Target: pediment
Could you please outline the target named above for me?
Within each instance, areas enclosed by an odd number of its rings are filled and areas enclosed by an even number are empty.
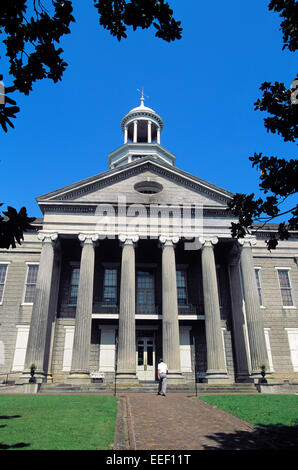
[[[142,158],[136,162],[111,170],[44,195],[37,198],[37,202],[41,207],[45,204],[68,204],[93,205],[103,203],[119,203],[119,197],[124,198],[126,203],[155,204],[201,204],[205,206],[217,208],[226,207],[227,202],[232,198],[233,194],[225,190],[172,166],[150,158]],[[135,185],[143,181],[155,182],[162,186],[162,190],[154,194],[144,194],[137,191]]]

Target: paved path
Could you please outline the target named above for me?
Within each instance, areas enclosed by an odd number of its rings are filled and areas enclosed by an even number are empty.
[[[115,449],[146,450],[182,450],[227,449],[231,450],[238,449],[256,449],[256,442],[253,438],[255,431],[254,427],[248,423],[241,420],[200,400],[196,396],[179,393],[170,393],[165,397],[147,393],[131,393],[120,395],[120,402],[115,443]]]

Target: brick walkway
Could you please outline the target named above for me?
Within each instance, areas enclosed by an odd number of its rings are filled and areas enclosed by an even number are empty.
[[[170,393],[165,397],[149,393],[129,393],[120,395],[120,403],[115,436],[115,450],[214,450],[218,449],[229,450],[248,450],[270,448],[270,443],[262,441],[254,427],[248,423],[241,420],[198,399],[198,397],[180,393]]]

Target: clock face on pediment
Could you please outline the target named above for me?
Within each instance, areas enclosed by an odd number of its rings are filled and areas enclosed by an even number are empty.
[[[166,204],[170,205],[191,204],[199,204],[210,207],[226,207],[227,203],[232,197],[232,193],[175,168],[147,159],[147,161],[131,164],[124,167],[111,170],[37,198],[39,205],[54,203],[69,204],[96,204],[109,203],[114,204],[124,200],[128,204],[138,203],[143,204]]]

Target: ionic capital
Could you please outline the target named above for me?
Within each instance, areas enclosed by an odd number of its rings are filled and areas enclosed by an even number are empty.
[[[251,236],[251,237],[244,238],[240,238],[238,239],[238,243],[243,247],[252,247],[256,245],[257,241],[256,242],[256,237]]]
[[[218,237],[214,236],[215,237],[205,237],[207,238],[201,237],[199,239],[200,243],[205,247],[214,247],[212,246],[218,243]]]
[[[82,246],[89,244],[94,244],[98,241],[99,237],[99,236],[97,233],[93,232],[87,233],[89,232],[83,233],[85,232],[81,232],[80,234],[79,232],[78,238],[81,243],[81,247]]]
[[[161,235],[159,238],[160,243],[165,247],[166,246],[173,246],[173,245],[178,243],[179,239],[179,237],[177,236],[173,236]]]
[[[46,232],[40,231],[37,236],[38,239],[41,240],[43,245],[47,243],[51,244],[54,247],[57,242],[58,238],[58,233],[56,232]]]
[[[125,234],[119,234],[119,241],[124,245],[132,245],[138,242],[139,238],[139,235]]]

